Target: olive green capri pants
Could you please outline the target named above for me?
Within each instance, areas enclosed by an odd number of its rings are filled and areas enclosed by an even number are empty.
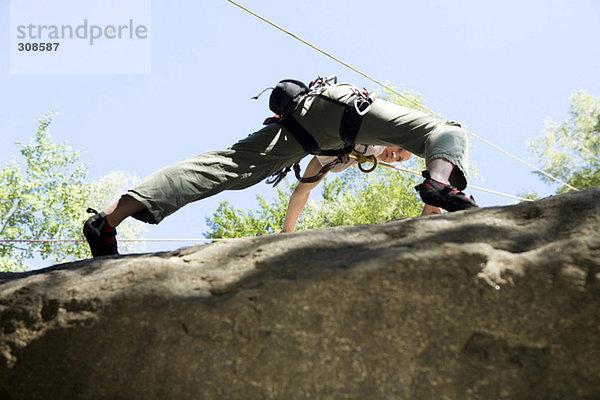
[[[187,204],[216,194],[225,190],[240,190],[256,184],[276,172],[302,159],[307,154],[291,134],[276,122],[266,126],[225,150],[209,152],[183,160],[159,170],[146,178],[125,194],[142,203],[146,209],[133,215],[136,219],[155,224]],[[401,147],[429,161],[438,158],[446,159],[455,165],[449,182],[461,190],[465,188],[468,164],[468,145],[466,131],[459,126],[437,117],[377,99],[363,119],[356,142],[360,144],[394,146]],[[317,96],[308,95],[302,100],[292,115],[315,138],[322,149],[342,149],[345,145],[340,138],[339,129],[344,108]],[[339,84],[322,89],[321,94],[346,103],[353,101],[352,84]]]

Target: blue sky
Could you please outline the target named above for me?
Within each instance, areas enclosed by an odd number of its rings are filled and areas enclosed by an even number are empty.
[[[85,150],[92,181],[116,169],[143,177],[159,168],[186,157],[226,147],[260,127],[262,120],[269,115],[266,96],[251,102],[250,97],[283,78],[291,77],[308,81],[318,75],[338,74],[340,80],[377,90],[377,86],[223,0],[184,0],[176,2],[152,1],[150,30],[151,48],[151,73],[139,74],[10,74],[8,28],[0,36],[0,164],[4,164],[15,152],[14,141],[27,141],[35,129],[37,120],[50,109],[60,112],[51,129],[56,141],[68,141],[76,149]],[[600,3],[596,1],[507,1],[445,0],[412,2],[335,0],[321,1],[242,0],[242,4],[380,80],[420,93],[429,107],[449,118],[466,123],[471,130],[527,160],[526,142],[538,135],[547,116],[559,121],[566,119],[571,94],[579,88],[600,96]],[[485,181],[474,184],[513,194],[532,189],[549,196],[555,189],[540,183],[528,168],[474,139],[471,157]],[[275,190],[263,183],[242,192],[231,192],[188,206],[148,231],[149,238],[200,237],[206,229],[204,218],[213,213],[220,201],[227,200],[239,207],[254,208],[256,193],[269,197]],[[509,199],[473,192],[482,206],[511,204]],[[8,0],[0,0],[0,27],[9,26]],[[150,245],[149,250],[172,249],[178,244]],[[44,1],[39,7],[50,7],[53,1]]]

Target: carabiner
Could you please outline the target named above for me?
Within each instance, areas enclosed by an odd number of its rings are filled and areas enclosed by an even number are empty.
[[[377,166],[378,162],[377,158],[373,155],[368,155],[370,156],[362,156],[361,159],[365,161],[360,161],[358,162],[358,166],[359,170],[365,173],[369,173],[373,171],[374,171]],[[362,164],[369,161],[373,163],[372,167],[368,169],[363,167]]]
[[[354,106],[356,111],[359,116],[363,116],[370,110],[371,106],[374,101],[376,97],[376,93],[374,92],[369,93],[364,87],[362,91],[355,89],[353,91],[357,97],[354,101]]]

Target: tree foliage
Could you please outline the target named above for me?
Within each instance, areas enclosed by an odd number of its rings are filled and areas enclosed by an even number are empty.
[[[344,225],[353,225],[379,223],[390,220],[416,216],[420,213],[422,206],[413,187],[421,181],[418,177],[383,167],[379,167],[368,175],[355,168],[350,168],[334,178],[328,176],[322,184],[321,202],[309,201],[298,221],[296,229],[301,230]],[[285,180],[287,186],[283,189],[278,186],[277,195],[269,204],[262,196],[257,196],[259,205],[257,210],[238,209],[228,202],[221,202],[214,214],[205,220],[210,230],[205,234],[211,238],[227,238],[251,236],[277,233],[281,231],[285,218],[288,202],[295,185]],[[387,100],[411,108],[417,108],[414,104],[386,90],[383,96]],[[420,171],[424,168],[424,162],[415,157],[409,162],[402,166]],[[403,90],[403,94],[421,104],[422,99],[419,95]]]
[[[530,152],[534,153],[544,170],[579,189],[600,185],[600,100],[582,90],[574,93],[571,98],[569,117],[565,122],[558,123],[550,119],[546,121],[542,134],[528,145]],[[555,182],[542,175],[538,174],[543,181],[550,183]],[[568,187],[564,186],[558,189],[559,193],[568,191]]]
[[[300,221],[300,229],[311,229],[329,226],[354,225],[381,223],[386,221],[418,216],[422,208],[422,204],[415,193],[414,186],[421,180],[415,176],[382,167],[378,167],[374,172],[366,175],[355,168],[349,169],[342,175],[324,183],[322,201],[309,203]],[[423,169],[423,161],[415,160],[412,164],[414,169]],[[417,168],[413,164],[420,164]]]
[[[259,210],[246,210],[237,208],[227,201],[222,201],[212,216],[206,218],[206,222],[210,230],[204,234],[209,238],[235,238],[268,234],[278,233],[282,228],[287,208],[287,204],[293,188],[286,179],[282,184],[286,184],[286,188],[282,190],[281,185],[276,188],[277,194],[270,203],[266,201],[264,197],[257,195],[259,206]]]
[[[82,239],[81,227],[87,218],[86,209],[91,205],[105,204],[115,199],[123,184],[130,184],[134,178],[123,173],[112,173],[94,183],[86,183],[87,167],[82,161],[82,152],[73,150],[67,143],[54,143],[50,134],[50,125],[56,113],[49,113],[39,121],[37,131],[28,144],[16,143],[20,158],[15,157],[0,170],[0,240]],[[86,242],[70,242],[48,243],[25,242],[15,243],[0,242],[0,271],[28,269],[28,261],[36,258],[49,259],[56,263],[89,257],[90,253]],[[136,235],[141,232],[139,227],[124,226],[123,233]]]

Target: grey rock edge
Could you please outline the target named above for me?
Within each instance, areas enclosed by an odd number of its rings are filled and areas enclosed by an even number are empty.
[[[55,266],[40,271],[0,274],[0,399],[504,399],[600,399],[600,188],[596,188],[522,204],[396,221],[378,225],[324,229],[185,248],[173,252],[102,258]]]

